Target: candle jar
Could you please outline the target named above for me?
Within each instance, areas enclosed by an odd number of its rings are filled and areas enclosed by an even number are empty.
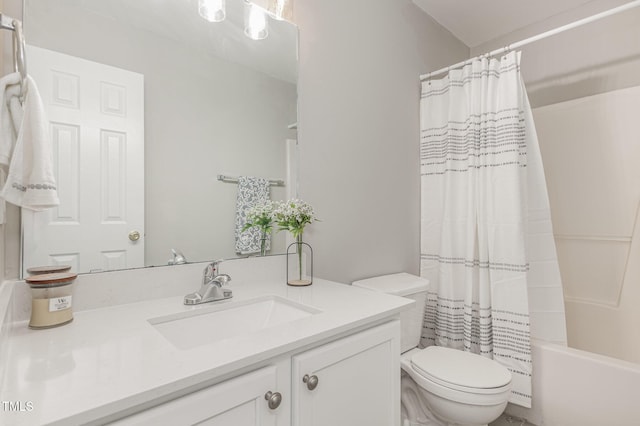
[[[36,329],[51,328],[69,323],[73,320],[72,303],[72,298],[73,282],[78,275],[74,273],[53,273],[32,276],[25,279],[31,290],[32,300],[32,310],[29,324],[29,328]]]

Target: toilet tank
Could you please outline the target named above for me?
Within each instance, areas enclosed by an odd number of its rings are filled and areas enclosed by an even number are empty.
[[[352,282],[352,286],[366,288],[371,290],[408,298],[415,300],[417,304],[409,310],[403,311],[400,316],[401,328],[401,350],[403,353],[418,346],[421,335],[426,298],[429,281],[426,279],[406,273],[390,274]]]

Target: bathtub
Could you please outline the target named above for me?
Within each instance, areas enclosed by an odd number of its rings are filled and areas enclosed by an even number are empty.
[[[628,426],[640,424],[640,390],[640,365],[596,354],[541,341],[532,341],[533,370],[533,391],[532,408],[528,409],[510,404],[505,411],[511,415],[526,419],[531,423],[540,426],[601,426],[605,425]]]

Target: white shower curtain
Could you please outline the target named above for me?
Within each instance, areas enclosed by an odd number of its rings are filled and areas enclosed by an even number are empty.
[[[511,402],[528,407],[531,403],[531,372],[530,326],[527,290],[527,274],[529,267],[526,250],[527,220],[527,158],[529,149],[540,155],[534,131],[529,132],[527,126],[530,109],[520,74],[520,53],[512,52],[499,59],[479,59],[459,70],[453,70],[442,80],[423,82],[421,101],[421,140],[420,147],[422,192],[421,235],[421,275],[430,281],[422,341],[422,346],[437,345],[470,351],[494,359],[507,367],[513,375]]]

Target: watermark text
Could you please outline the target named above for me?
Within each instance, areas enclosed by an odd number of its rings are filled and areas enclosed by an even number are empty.
[[[30,412],[34,410],[34,405],[32,401],[8,401],[2,400],[0,403],[0,411],[5,412]]]

